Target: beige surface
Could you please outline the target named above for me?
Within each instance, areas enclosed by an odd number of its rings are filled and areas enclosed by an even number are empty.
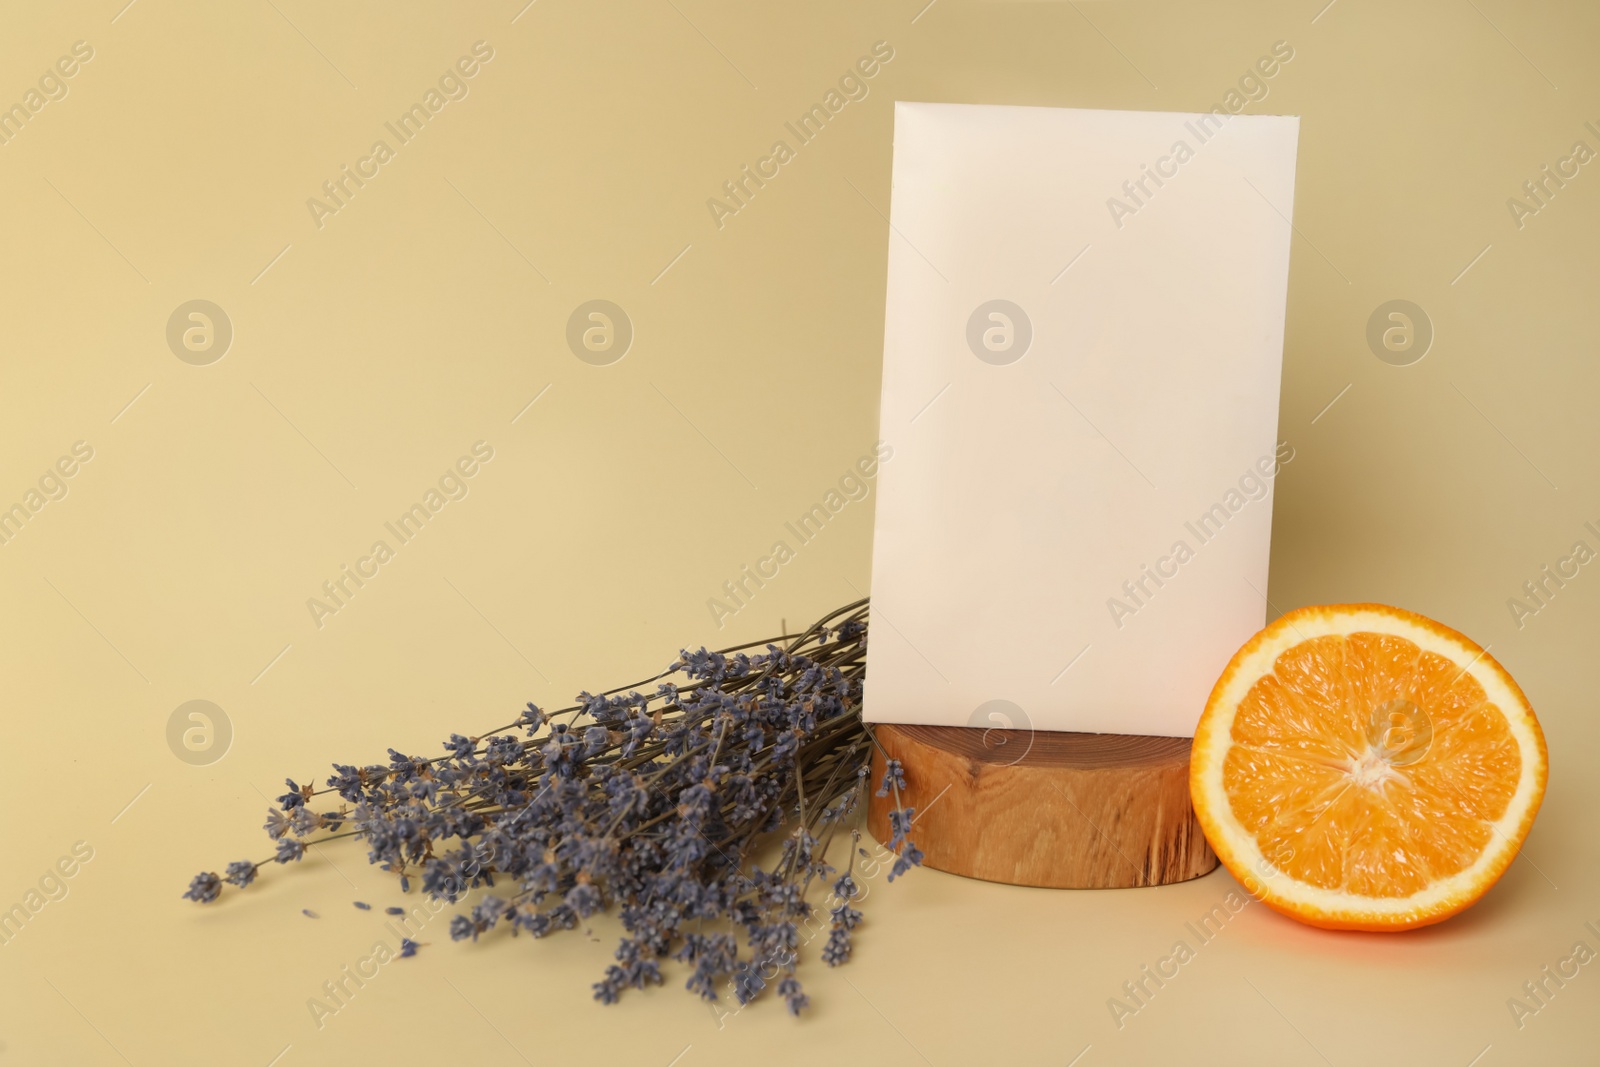
[[[295,0],[219,5],[116,1],[3,16],[0,105],[23,96],[80,39],[94,55],[1,151],[0,502],[18,501],[79,440],[94,453],[0,552],[0,671],[7,700],[3,903],[18,902],[80,840],[94,855],[0,952],[0,1063],[322,1064],[395,1057],[537,1063],[591,1052],[599,1063],[1152,1063],[1221,1059],[1274,1064],[1593,1063],[1599,975],[1588,965],[1518,1030],[1506,1002],[1581,939],[1598,948],[1593,708],[1600,579],[1587,567],[1519,629],[1506,600],[1600,524],[1592,297],[1599,180],[1587,166],[1519,229],[1505,200],[1580,139],[1600,148],[1596,12],[1581,4],[1288,5],[1004,4],[785,5],[511,3],[402,14]],[[816,1011],[797,1025],[769,1004],[719,1021],[674,987],[598,1008],[587,989],[609,961],[611,934],[451,945],[436,918],[418,958],[387,966],[319,1031],[305,1003],[376,941],[390,889],[351,847],[205,912],[177,898],[192,872],[260,851],[263,798],[282,780],[504,721],[515,707],[646,673],[684,642],[749,637],[843,602],[867,584],[871,507],[852,502],[719,632],[705,605],[873,445],[881,333],[892,99],[1196,110],[1210,107],[1280,39],[1295,50],[1252,111],[1303,115],[1281,431],[1297,452],[1280,477],[1270,598],[1278,609],[1321,600],[1384,599],[1439,617],[1492,646],[1540,710],[1552,750],[1551,789],[1525,855],[1480,907],[1447,925],[1407,937],[1331,936],[1246,906],[1119,1030],[1106,1003],[1237,887],[1222,873],[1172,889],[1079,894],[999,888],[927,872],[873,891],[855,963],[807,970]],[[854,101],[719,230],[705,203],[880,40],[895,52]],[[495,451],[451,502],[319,630],[305,604],[481,439]],[[452,101],[318,229],[305,204],[481,39],[494,50]],[[621,363],[587,366],[563,341],[572,309],[597,297],[624,306],[637,332]],[[1367,318],[1392,298],[1420,303],[1438,333],[1421,363],[1391,367],[1367,350]],[[199,698],[224,708],[235,735],[225,759],[200,767],[176,759],[165,734],[174,708]],[[220,362],[191,366],[167,348],[168,316],[194,298],[224,307],[236,334]]]

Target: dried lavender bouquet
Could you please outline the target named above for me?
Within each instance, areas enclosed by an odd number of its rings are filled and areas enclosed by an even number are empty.
[[[418,879],[422,893],[453,905],[479,886],[495,888],[450,922],[452,939],[475,938],[500,924],[536,937],[579,926],[594,913],[614,908],[626,932],[604,977],[594,985],[596,999],[613,1004],[624,990],[663,982],[659,961],[671,956],[690,970],[686,988],[711,1001],[729,984],[741,1005],[755,998],[774,980],[791,1013],[808,1004],[796,972],[802,942],[821,920],[810,897],[824,896],[829,932],[820,957],[832,967],[848,960],[862,891],[854,875],[861,833],[855,826],[875,740],[860,714],[867,636],[867,600],[831,612],[803,633],[712,651],[683,652],[663,675],[598,694],[581,693],[573,706],[549,713],[531,704],[516,721],[479,736],[450,735],[443,757],[414,757],[390,749],[387,765],[339,765],[323,790],[291,781],[264,827],[277,846],[274,856],[196,875],[184,896],[201,903],[217,900],[225,882],[243,888],[254,881],[265,864],[298,861],[309,846],[353,836],[365,838],[371,861],[398,875],[404,892]],[[878,795],[894,795],[891,881],[922,859],[908,835],[915,810],[900,804],[905,772],[888,759]],[[843,873],[824,861],[831,842],[841,830],[852,838]],[[313,810],[312,802],[330,792],[343,800],[335,810]]]

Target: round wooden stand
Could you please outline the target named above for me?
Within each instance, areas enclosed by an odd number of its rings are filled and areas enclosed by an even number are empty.
[[[901,791],[902,804],[916,808],[911,838],[923,851],[925,866],[982,880],[1050,888],[1122,888],[1168,884],[1203,876],[1218,865],[1192,810],[1189,787],[1190,739],[1180,738],[882,724],[874,727],[881,747],[903,764],[908,788]],[[879,841],[889,842],[888,812],[893,805],[893,796],[871,797],[867,828]],[[871,783],[874,795],[882,779],[884,756],[874,749]]]

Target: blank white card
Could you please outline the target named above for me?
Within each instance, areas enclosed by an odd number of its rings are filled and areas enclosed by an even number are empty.
[[[897,103],[880,432],[893,451],[879,469],[865,715],[871,721],[1190,736],[1212,686],[1234,651],[1265,623],[1273,480],[1294,449],[1276,436],[1298,121],[1291,117]]]

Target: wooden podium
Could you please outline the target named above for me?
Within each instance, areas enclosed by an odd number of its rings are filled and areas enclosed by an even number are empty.
[[[924,852],[924,866],[989,881],[1050,888],[1125,888],[1175,883],[1207,874],[1218,865],[1192,810],[1189,786],[1190,738],[882,724],[874,727],[880,746],[904,766],[908,789],[900,791],[903,805],[916,808],[911,838]],[[889,841],[888,814],[895,800],[874,795],[883,775],[883,753],[874,750],[867,829],[881,842]]]

